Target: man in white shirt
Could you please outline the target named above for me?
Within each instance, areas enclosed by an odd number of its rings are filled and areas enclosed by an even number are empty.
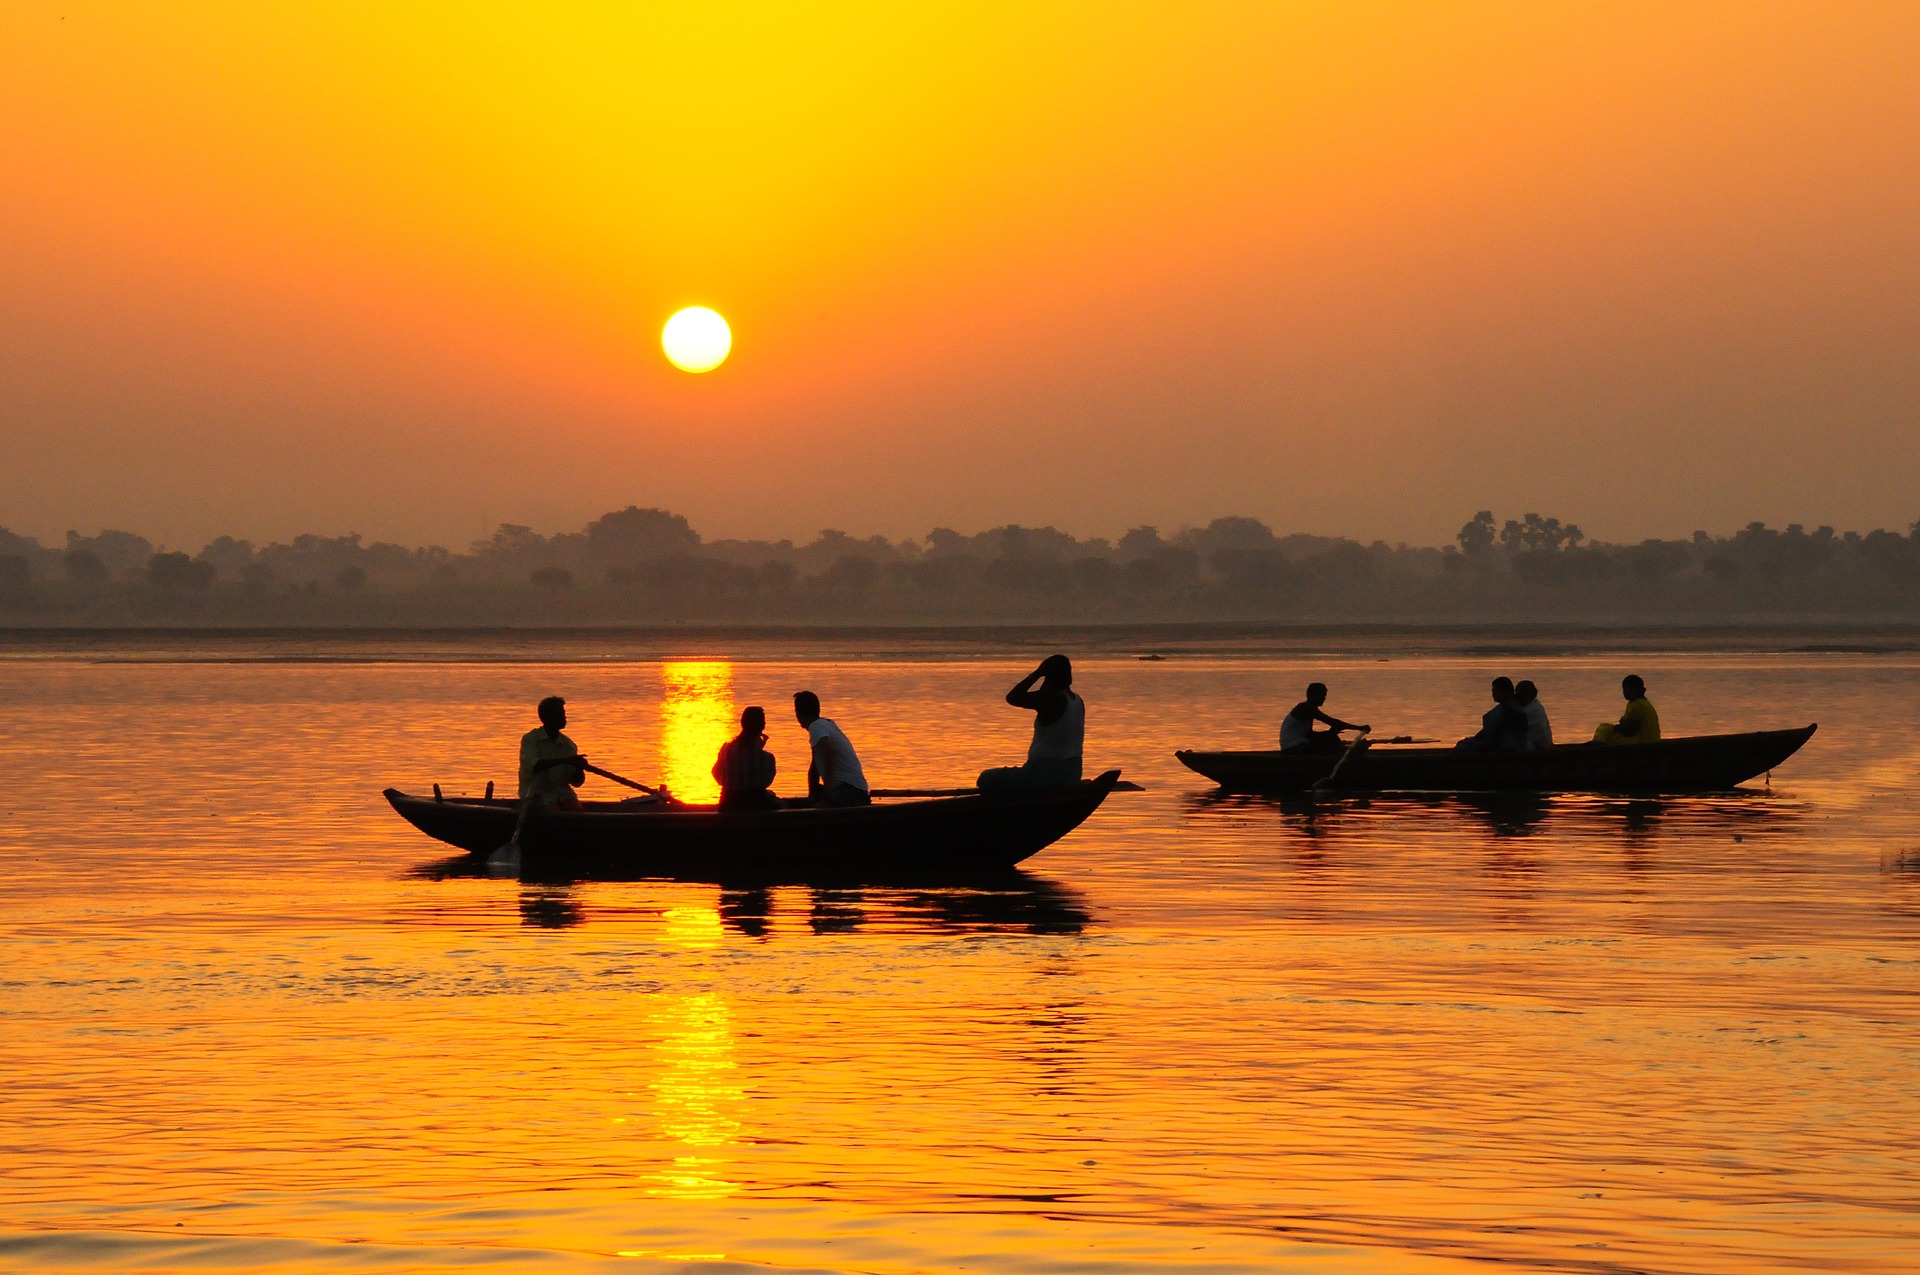
[[[854,749],[847,737],[834,721],[822,717],[819,698],[813,691],[799,691],[793,697],[796,719],[808,731],[811,747],[808,781],[809,797],[831,807],[863,806],[871,804],[870,788]]]
[[[1523,680],[1515,685],[1515,703],[1525,714],[1528,722],[1527,737],[1529,749],[1547,749],[1553,746],[1552,732],[1546,711],[1539,700],[1536,685],[1530,681]]]

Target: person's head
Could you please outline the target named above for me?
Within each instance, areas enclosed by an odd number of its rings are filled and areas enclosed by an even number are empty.
[[[1631,701],[1643,697],[1646,690],[1643,680],[1637,675],[1628,675],[1623,680],[1621,685],[1623,696],[1626,700]]]
[[[542,725],[554,731],[563,730],[567,722],[564,698],[557,696],[549,696],[539,701],[536,711]]]
[[[1510,703],[1514,697],[1514,683],[1508,678],[1503,676],[1493,679],[1491,686],[1492,699],[1497,703]]]
[[[822,715],[818,695],[808,689],[794,693],[793,700],[796,719],[803,726],[809,726]]]
[[[749,706],[743,710],[741,717],[742,736],[764,734],[766,724],[765,710],[759,706]]]
[[[1531,680],[1522,680],[1515,685],[1514,692],[1516,702],[1523,706],[1530,704],[1537,699],[1537,688]]]
[[[1328,688],[1324,683],[1312,682],[1306,688],[1305,699],[1311,704],[1318,707],[1324,704],[1328,696]]]
[[[1071,664],[1069,658],[1063,654],[1056,653],[1048,657],[1041,663],[1040,670],[1049,686],[1057,686],[1064,689],[1071,686],[1073,678]]]

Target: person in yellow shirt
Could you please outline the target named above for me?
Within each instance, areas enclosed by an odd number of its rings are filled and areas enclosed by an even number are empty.
[[[1593,743],[1611,745],[1639,745],[1659,742],[1661,735],[1658,714],[1648,698],[1643,680],[1638,675],[1629,675],[1622,681],[1622,693],[1628,705],[1617,722],[1599,725],[1594,736]]]

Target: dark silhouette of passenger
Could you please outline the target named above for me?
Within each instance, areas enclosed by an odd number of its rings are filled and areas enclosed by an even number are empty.
[[[1539,700],[1536,686],[1531,680],[1522,680],[1515,685],[1515,703],[1525,714],[1528,720],[1527,740],[1529,749],[1545,749],[1553,746],[1552,731],[1546,710]]]
[[[1481,729],[1475,734],[1458,741],[1456,748],[1468,751],[1524,751],[1527,747],[1528,722],[1526,714],[1515,702],[1515,688],[1510,678],[1498,677],[1493,680],[1490,691],[1495,704],[1483,717]]]
[[[1370,732],[1370,725],[1355,725],[1330,716],[1322,708],[1328,696],[1327,685],[1314,681],[1306,687],[1306,698],[1291,709],[1282,722],[1279,738],[1281,751],[1295,753],[1337,753],[1344,747],[1339,735],[1346,731]],[[1315,731],[1312,724],[1317,721],[1328,726],[1329,730]]]
[[[1617,722],[1599,725],[1593,739],[1594,743],[1612,745],[1638,745],[1658,742],[1661,738],[1659,716],[1646,695],[1646,685],[1638,675],[1629,675],[1622,680],[1622,691],[1627,707]]]
[[[1072,688],[1072,668],[1067,656],[1054,653],[1008,692],[1005,702],[1017,708],[1030,709],[1036,713],[1033,737],[1025,765],[984,770],[976,780],[982,794],[1008,793],[1058,787],[1079,782],[1082,776],[1085,726],[1085,705]]]
[[[576,808],[580,802],[572,790],[584,783],[586,758],[563,732],[567,719],[564,698],[550,695],[538,703],[536,710],[541,725],[523,736],[520,743],[518,782],[520,799],[527,808]]]
[[[822,717],[818,696],[808,689],[793,695],[796,720],[808,732],[811,750],[807,777],[809,799],[836,807],[866,806],[872,804],[869,786],[851,742],[833,720]]]
[[[760,706],[749,706],[742,713],[740,734],[721,747],[712,770],[713,777],[721,787],[719,806],[723,809],[769,809],[779,807],[780,801],[770,790],[776,771],[776,757],[766,750],[765,713]]]

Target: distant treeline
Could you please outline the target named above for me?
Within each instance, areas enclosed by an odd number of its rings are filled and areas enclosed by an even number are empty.
[[[419,625],[676,622],[876,622],[1493,619],[1887,618],[1920,616],[1920,528],[1862,533],[1753,523],[1735,533],[1623,544],[1588,541],[1577,527],[1535,514],[1503,522],[1484,510],[1465,523],[1452,544],[1432,548],[1275,532],[1252,517],[1225,517],[1171,534],[1139,526],[1113,542],[1012,525],[968,535],[944,528],[901,542],[826,530],[810,543],[703,539],[681,515],[633,506],[590,522],[582,531],[545,536],[511,523],[463,552],[313,535],[263,546],[223,536],[194,553],[161,549],[130,531],[74,534],[56,548],[0,528],[0,622],[12,625]]]

